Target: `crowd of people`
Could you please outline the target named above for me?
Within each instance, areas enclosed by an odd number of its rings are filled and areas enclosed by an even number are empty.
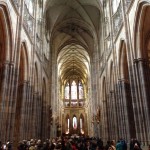
[[[139,141],[135,139],[131,139],[129,147],[127,147],[127,144],[125,140],[121,139],[116,142],[114,140],[110,141],[109,142],[108,140],[106,145],[104,144],[103,143],[102,139],[98,138],[91,138],[87,137],[77,136],[71,137],[66,136],[62,137],[50,139],[48,139],[44,142],[43,142],[40,140],[33,139],[29,140],[24,140],[19,142],[17,148],[15,148],[13,149],[12,143],[8,141],[6,144],[2,144],[0,141],[0,150],[128,150],[126,149],[135,150],[142,150],[141,147],[141,145]]]

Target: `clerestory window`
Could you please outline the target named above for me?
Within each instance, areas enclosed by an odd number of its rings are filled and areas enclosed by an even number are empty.
[[[84,90],[83,85],[81,81],[73,80],[69,81],[68,81],[65,86],[64,89],[64,96],[65,104],[67,107],[70,106],[74,107],[79,106],[83,106],[84,94]]]

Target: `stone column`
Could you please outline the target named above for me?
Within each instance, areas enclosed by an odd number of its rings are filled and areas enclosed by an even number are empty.
[[[11,63],[9,65],[9,82],[8,86],[9,84],[8,94],[9,98],[8,96],[8,109],[7,120],[6,133],[7,131],[6,140],[11,140],[11,131],[12,133],[11,127],[13,126],[11,121],[12,117],[13,103],[12,97],[12,93],[15,89],[14,90],[14,85],[12,84],[14,84],[13,80],[14,74],[13,75],[14,69],[14,65],[15,64]]]
[[[28,115],[28,105],[27,94],[28,86],[26,81],[24,81],[21,86],[22,87],[18,86],[20,87],[18,88],[22,88],[22,93],[19,93],[19,90],[18,93],[19,94],[22,96],[18,96],[21,98],[16,100],[21,101],[22,101],[21,108],[20,124],[20,132],[19,130],[20,136],[19,135],[20,139],[20,140],[28,138],[27,137],[27,125],[29,121],[27,121]]]
[[[45,95],[42,95],[42,101],[41,99],[42,103],[41,108],[42,106],[41,110],[42,108],[41,113],[42,117],[41,118],[42,124],[41,129],[42,139],[45,140],[46,138],[46,131],[47,133],[46,128],[47,123],[46,120],[46,113],[47,115],[46,110],[46,106]]]
[[[108,123],[107,112],[107,108],[106,99],[105,99],[101,102],[103,102],[103,126],[102,130],[103,128],[103,132],[102,136],[105,142],[106,141],[108,140],[108,131],[109,133],[108,128]]]
[[[42,103],[41,96],[39,93],[37,101],[37,109],[36,118],[38,119],[37,122],[37,138],[41,139],[42,135],[41,134],[42,124],[41,120],[42,122],[41,116],[42,118]]]
[[[128,140],[129,141],[131,137],[131,135],[134,135],[135,131],[134,132],[134,128],[135,130],[133,122],[134,118],[133,113],[132,100],[131,96],[130,85],[128,81],[129,80],[121,79],[123,80],[119,80],[119,83],[120,87],[119,86],[121,93],[120,94],[121,100],[120,98],[121,105],[120,105],[122,112],[121,111],[122,115],[121,114],[122,118],[120,118],[123,126],[122,125],[121,129],[123,132],[122,131],[122,136],[120,137],[125,137],[127,141]]]
[[[139,131],[137,131],[138,137],[139,135],[140,140],[144,142],[143,144],[148,144],[148,140],[150,139],[150,135],[149,131],[150,121],[149,122],[150,116],[150,101],[149,103],[150,95],[149,89],[150,87],[150,80],[149,75],[150,77],[150,71],[149,64],[148,60],[147,60],[140,58],[135,60],[134,59],[134,64],[136,72],[137,78],[136,94],[138,105],[137,103],[137,107],[139,114],[138,112],[138,117],[135,119],[138,119],[139,125],[138,123],[139,129]]]
[[[30,138],[31,138],[35,139],[36,137],[36,106],[37,98],[36,100],[37,96],[36,94],[38,93],[33,93],[33,89],[32,87],[32,91],[31,102],[32,108],[30,118],[30,129],[29,127]]]
[[[110,96],[108,93],[106,103],[106,113],[107,117],[108,131],[108,137],[111,141],[112,137],[112,124],[111,111],[111,107]]]
[[[28,130],[27,134],[28,132],[27,136],[27,139],[33,138],[32,124],[33,118],[34,103],[33,98],[33,88],[30,84],[30,81],[28,84],[28,92],[27,96],[28,102],[28,116],[27,121],[29,122],[28,125],[27,130]]]
[[[32,124],[33,122],[32,127],[32,136],[33,134],[34,138],[38,138],[36,139],[40,138],[41,125],[40,122],[41,124],[40,120],[41,116],[41,112],[40,109],[41,111],[39,104],[40,106],[40,98],[39,93],[35,92],[37,93],[34,93],[33,100],[34,101],[33,104],[34,104],[33,109],[33,119]]]
[[[46,128],[46,132],[45,130],[46,134],[46,139],[50,137],[50,123],[49,119],[50,121],[49,114],[49,109],[50,107],[47,103],[46,105],[46,126],[45,124]],[[61,133],[61,130],[60,131]],[[61,135],[61,134],[60,133],[60,135]]]
[[[112,138],[110,139],[118,140],[117,131],[117,127],[118,123],[116,117],[116,105],[115,100],[114,91],[110,91],[109,98],[110,96],[111,108],[111,118],[110,118],[112,122],[111,126],[112,130],[112,134],[111,132],[112,135]]]
[[[1,119],[0,124],[0,137],[2,141],[5,141],[6,133],[7,120],[6,117],[7,119],[8,107],[8,89],[9,73],[9,65],[7,62],[3,64],[2,65],[0,69],[0,77],[1,81],[0,88],[0,121]]]
[[[122,137],[123,133],[121,132],[123,132],[122,127],[123,126],[122,117],[123,113],[122,115],[122,110],[121,105],[122,107],[121,99],[122,97],[121,96],[122,94],[120,88],[121,90],[120,85],[118,82],[115,87],[116,95],[116,100],[117,98],[116,105],[117,116],[118,128],[118,136],[121,137]]]

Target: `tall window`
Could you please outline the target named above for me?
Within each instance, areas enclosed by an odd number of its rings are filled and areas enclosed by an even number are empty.
[[[82,133],[83,124],[82,123],[82,118],[80,118],[80,132]]]
[[[74,115],[73,120],[73,129],[77,129],[77,119]]]
[[[65,94],[65,99],[69,99],[74,100],[78,99],[79,96],[79,99],[84,99],[84,89],[81,81],[77,82],[74,80],[73,80],[70,86],[69,82],[67,82],[67,84],[65,85],[65,89],[64,92],[65,90],[64,96]],[[70,98],[70,94],[71,92],[71,96]]]
[[[69,99],[69,83],[67,83],[65,89],[65,99]]]
[[[68,132],[69,134],[69,126],[70,122],[69,117],[67,121]]]
[[[83,134],[84,134],[83,125],[83,116],[81,116],[80,119],[80,133]]]
[[[73,81],[71,87],[71,97],[72,101],[73,99],[77,99],[77,86],[75,81]]]
[[[66,120],[66,134],[69,134],[70,122],[69,115],[67,115]]]
[[[79,99],[83,99],[84,98],[83,95],[83,87],[81,82],[79,82]]]
[[[83,107],[84,105],[84,92],[85,94],[83,84],[80,80],[75,79],[73,80],[71,79],[67,81],[64,87],[64,103],[65,107]]]

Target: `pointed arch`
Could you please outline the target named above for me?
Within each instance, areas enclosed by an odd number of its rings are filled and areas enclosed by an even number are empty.
[[[140,111],[135,115],[140,116],[142,116],[149,119],[141,119],[141,117],[135,117],[136,128],[137,127],[138,127],[138,131],[137,134],[141,140],[142,141],[144,141],[147,145],[147,139],[150,139],[149,128],[146,128],[150,126],[150,108],[150,100],[149,102],[150,94],[149,90],[150,84],[150,79],[149,81],[150,71],[150,25],[149,27],[150,21],[149,17],[150,11],[150,1],[148,0],[142,0],[138,2],[137,9],[135,17],[134,32],[133,36],[134,42],[134,48],[135,58],[134,63],[136,71],[135,75],[137,80],[136,86],[138,87],[136,90],[136,95],[137,99],[136,100],[138,105],[137,106],[138,109],[136,110],[141,110],[141,113]],[[136,122],[142,122],[142,126],[139,124]]]
[[[13,34],[11,24],[12,24],[11,21],[8,9],[6,5],[4,4],[6,3],[0,3],[0,51],[1,49],[0,62],[3,63],[5,61],[10,61],[12,60],[13,48]]]
[[[27,81],[28,79],[29,72],[29,68],[28,63],[29,65],[28,61],[27,48],[25,43],[24,41],[21,45],[20,61],[19,70],[19,82],[21,82],[25,80]]]
[[[150,40],[150,28],[149,26],[150,22],[149,18],[150,8],[150,2],[146,0],[143,0],[138,3],[138,4],[136,13],[134,21],[135,22],[134,27],[134,36],[133,34],[134,38],[133,37],[134,41],[134,57],[137,58],[147,58],[148,55],[147,52],[148,49],[145,47],[149,45],[150,41],[149,38]],[[143,40],[147,39],[147,41],[145,41]]]
[[[129,79],[128,64],[127,60],[126,45],[124,40],[121,40],[119,54],[119,58],[118,56],[119,60],[118,62],[119,70],[120,79]]]

